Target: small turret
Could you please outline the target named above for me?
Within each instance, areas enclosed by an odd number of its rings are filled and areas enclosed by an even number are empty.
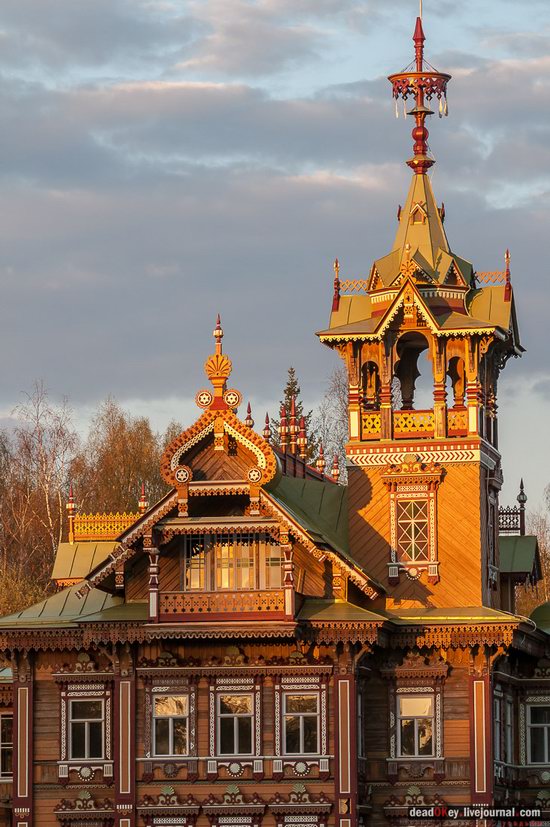
[[[271,431],[269,414],[266,412],[264,428],[262,433],[264,439],[268,444],[271,440]]]

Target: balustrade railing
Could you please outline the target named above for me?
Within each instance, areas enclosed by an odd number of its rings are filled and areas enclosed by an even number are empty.
[[[468,433],[468,411],[465,409],[449,409],[447,412],[447,430],[448,436],[466,436]]]
[[[380,412],[364,411],[362,414],[362,438],[365,440],[375,440],[380,438],[381,434],[381,416]]]
[[[77,514],[74,518],[74,537],[75,541],[89,540],[114,540],[142,516],[138,513],[111,513],[105,514],[97,513],[95,514]]]
[[[166,619],[183,615],[189,618],[195,619],[210,618],[214,615],[219,616],[248,613],[255,614],[284,615],[285,609],[284,589],[248,592],[242,591],[234,592],[226,591],[203,593],[160,592],[160,615]]]
[[[409,410],[405,411],[393,411],[393,420],[394,438],[401,439],[420,436],[429,437],[433,437],[435,424],[434,412],[430,410]]]

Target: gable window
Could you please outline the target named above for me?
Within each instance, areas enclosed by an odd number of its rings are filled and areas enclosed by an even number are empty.
[[[284,750],[285,754],[317,754],[319,750],[319,693],[283,693],[283,708]]]
[[[419,499],[417,500],[397,500],[397,541],[399,555],[411,561],[429,561],[429,536],[428,499]]]
[[[398,697],[398,748],[400,757],[412,757],[433,756],[434,708],[434,700],[433,695],[410,695]]]
[[[253,695],[248,693],[244,694],[218,694],[218,749],[220,755],[251,755],[253,739]]]
[[[528,756],[530,764],[550,764],[550,705],[546,706],[538,705],[529,705],[527,709]]]
[[[187,593],[196,592],[225,591],[244,591],[281,589],[283,581],[283,559],[280,546],[266,533],[236,534],[206,534],[198,538],[190,535],[181,537],[180,556],[180,591]]]
[[[13,745],[13,713],[0,715],[0,778],[10,777],[12,773]]]
[[[69,758],[74,759],[80,759],[103,758],[104,750],[104,701],[100,699],[88,700],[71,700],[69,707]]]
[[[153,737],[154,755],[159,756],[166,756],[187,755],[189,744],[189,699],[188,694],[182,695],[155,695],[153,699]]]

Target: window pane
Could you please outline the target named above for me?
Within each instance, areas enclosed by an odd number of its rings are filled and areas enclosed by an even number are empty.
[[[173,749],[174,755],[187,755],[187,724],[186,719],[175,719],[173,722]]]
[[[86,723],[71,723],[71,758],[86,758],[85,749],[85,733]]]
[[[415,755],[415,741],[414,730],[415,732],[414,720],[403,719],[401,722],[401,756],[410,756]]]
[[[185,717],[188,713],[188,697],[185,695],[181,696],[155,696],[155,716],[170,716]]]
[[[433,724],[432,719],[424,719],[418,721],[418,753],[421,755],[432,755],[433,750],[432,749],[432,728]]]
[[[286,695],[286,712],[317,712],[317,695]]]
[[[318,753],[317,738],[317,716],[304,716],[303,720],[304,740],[304,753]]]
[[[295,754],[300,752],[300,719],[296,716],[285,716],[285,752],[288,754]]]
[[[530,759],[531,763],[542,763],[546,761],[545,748],[545,728],[531,728],[530,733]]]
[[[2,744],[12,744],[13,718],[10,716],[3,716],[0,720],[0,739]]]
[[[103,756],[103,731],[102,722],[94,722],[89,724],[88,723],[89,731],[89,758],[98,758]]]
[[[531,723],[536,724],[546,724],[550,725],[550,707],[536,706],[530,706],[530,716]]]
[[[230,717],[220,719],[220,754],[234,755],[234,718]]]
[[[252,751],[252,718],[247,716],[238,718],[238,747],[237,754],[250,754]]]
[[[2,749],[0,756],[0,772],[3,776],[12,774],[12,758],[13,754],[11,748],[7,749]]]
[[[248,695],[222,695],[220,698],[220,714],[252,714],[252,697]]]
[[[103,705],[101,701],[71,701],[71,714],[73,720],[89,720],[94,719],[101,720],[103,716]]]
[[[269,546],[266,551],[266,588],[271,589],[276,588],[280,588],[282,584],[282,558],[278,549]]]
[[[169,738],[169,720],[165,719],[157,719],[155,722],[155,753],[158,755],[170,755]]]
[[[433,705],[433,698],[429,696],[424,696],[420,697],[400,697],[400,717],[423,717],[432,715]]]

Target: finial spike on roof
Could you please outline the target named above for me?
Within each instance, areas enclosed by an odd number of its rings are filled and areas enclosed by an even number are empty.
[[[280,448],[285,454],[288,446],[288,438],[289,430],[287,420],[287,414],[285,405],[283,404],[280,411],[279,434]]]
[[[506,249],[505,256],[505,263],[506,267],[505,272],[505,280],[504,301],[510,302],[511,298],[511,283],[510,260],[510,253],[509,249]]]
[[[141,487],[141,492],[140,499],[138,503],[139,514],[143,514],[148,510],[149,504],[146,494],[145,484],[146,483],[142,482]]]
[[[308,448],[305,418],[302,414],[299,423],[299,429],[297,442],[299,450],[300,456],[304,461],[307,456],[307,446]]]
[[[262,432],[264,440],[269,443],[271,439],[271,433],[270,420],[268,412],[266,412],[265,421],[264,427]]]
[[[319,453],[316,462],[316,467],[318,471],[323,475],[326,467],[326,460],[325,460],[323,444],[320,442],[319,449]]]
[[[339,459],[337,454],[335,454],[333,460],[331,475],[335,482],[338,482],[340,476]]]
[[[338,258],[335,258],[333,267],[335,276],[333,284],[334,288],[333,296],[332,311],[334,312],[338,311],[339,307],[340,297],[340,286],[339,271],[340,267]]]
[[[254,421],[252,417],[252,413],[251,404],[252,403],[248,402],[247,409],[247,415],[245,420],[244,423],[248,428],[252,429],[254,426]]]

